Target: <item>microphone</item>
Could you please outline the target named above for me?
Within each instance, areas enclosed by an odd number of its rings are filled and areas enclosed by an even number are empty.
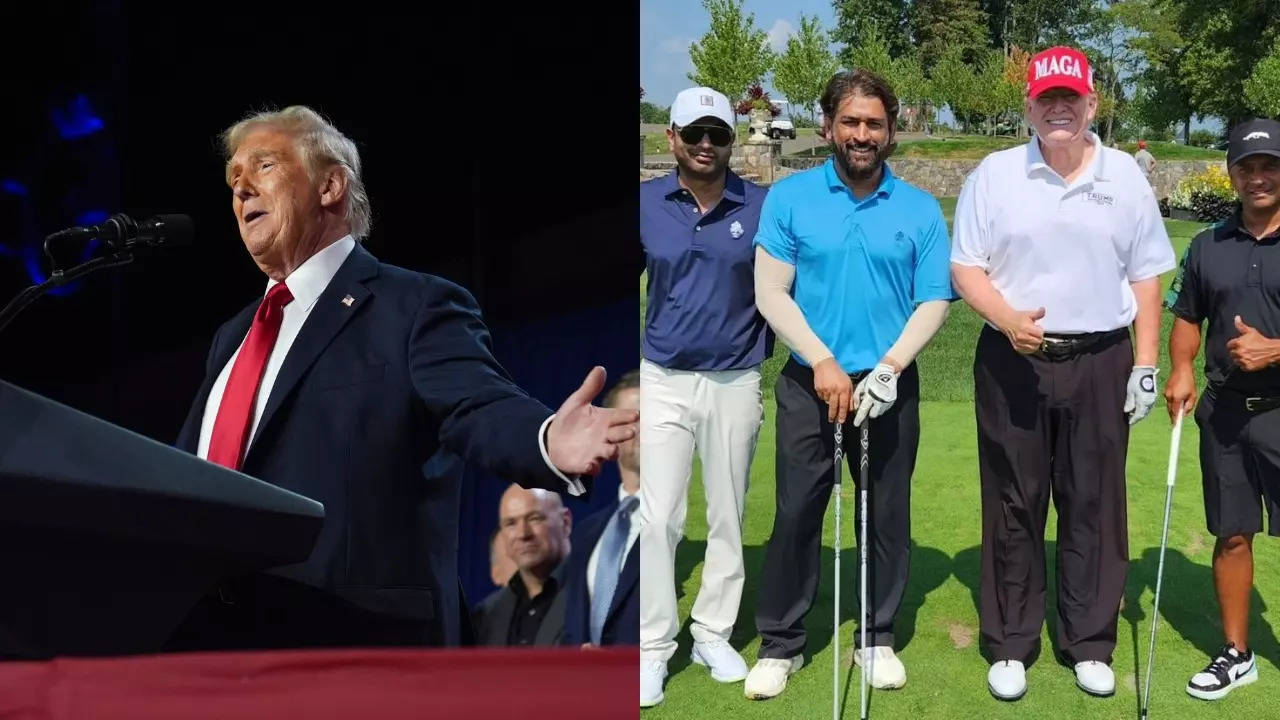
[[[54,243],[71,239],[86,240],[96,238],[117,251],[133,249],[139,245],[150,247],[184,246],[190,244],[194,233],[194,224],[190,216],[181,214],[162,214],[147,219],[139,223],[124,213],[117,213],[98,225],[72,227],[53,233],[46,239],[46,243]]]

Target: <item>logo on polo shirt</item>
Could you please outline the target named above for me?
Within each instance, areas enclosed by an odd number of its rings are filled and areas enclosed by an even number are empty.
[[[732,237],[736,239],[741,237],[744,233],[744,229],[739,221],[735,220],[730,227],[730,233]]]
[[[1258,139],[1270,139],[1270,135],[1266,132],[1262,131],[1254,131],[1244,136],[1242,140],[1247,141]]]
[[[1114,196],[1107,194],[1093,191],[1085,192],[1085,199],[1096,204],[1107,206],[1115,206],[1115,200]]]
[[[1047,76],[1067,76],[1085,79],[1078,59],[1064,55],[1040,59],[1034,62],[1035,74],[1035,80],[1039,80]]]

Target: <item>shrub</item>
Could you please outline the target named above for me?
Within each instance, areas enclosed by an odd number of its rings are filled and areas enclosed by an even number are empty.
[[[1208,130],[1201,129],[1192,131],[1189,144],[1194,146],[1210,148],[1219,142],[1219,138],[1218,134]]]
[[[773,103],[760,85],[756,84],[749,89],[747,95],[735,108],[736,112],[741,115],[747,115],[754,110],[768,110],[774,119],[782,113],[781,108]]]
[[[1200,221],[1214,221],[1222,219],[1231,213],[1236,203],[1236,196],[1227,173],[1219,166],[1215,165],[1202,172],[1188,175],[1182,178],[1169,198],[1169,206],[1194,212]]]

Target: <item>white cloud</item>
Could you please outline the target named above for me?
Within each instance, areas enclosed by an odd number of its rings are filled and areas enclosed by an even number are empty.
[[[767,33],[769,45],[776,52],[781,53],[786,50],[787,40],[796,32],[794,27],[787,20],[781,19],[777,19]]]

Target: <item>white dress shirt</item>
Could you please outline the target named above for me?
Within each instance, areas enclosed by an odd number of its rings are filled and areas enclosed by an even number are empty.
[[[637,502],[629,514],[630,520],[630,527],[627,541],[616,572],[620,574],[626,562],[627,557],[638,538],[640,529],[637,516],[639,504]],[[604,537],[604,532],[608,532],[608,522],[592,550],[587,567],[587,580],[589,601],[594,598],[594,591],[596,572],[598,564],[601,541]],[[618,490],[619,502],[630,496],[620,483]],[[640,491],[635,494],[638,500]]]
[[[245,453],[254,437],[277,376],[287,354],[318,299],[355,246],[354,237],[347,235],[312,256],[285,278],[284,282],[294,299],[283,307],[283,317],[278,337],[266,364],[254,405],[253,418]],[[244,343],[243,337],[240,345],[222,369],[210,392],[203,417],[197,455],[206,460],[217,413],[232,369]],[[276,285],[277,281],[269,278],[266,287],[267,292]]]
[[[1102,145],[1097,135],[1091,134],[1094,151],[1090,165],[1070,184],[1045,162],[1037,137],[1022,145],[988,155],[966,180],[956,206],[951,262],[985,269],[993,285],[1013,309],[1031,311],[1044,306],[1046,314],[1039,324],[1049,333],[1078,333],[1107,331],[1131,325],[1138,310],[1131,283],[1156,277],[1175,267],[1175,256],[1152,189],[1131,155]]]
[[[266,364],[254,405],[253,418],[245,453],[255,436],[259,421],[270,397],[273,386],[282,365],[292,345],[319,298],[355,247],[354,236],[347,235],[309,258],[285,278],[284,282],[294,299],[283,308],[283,317],[279,334]],[[196,456],[206,460],[217,414],[231,372],[248,332],[220,372],[211,389],[204,412]],[[551,463],[545,442],[546,430],[554,417],[554,413],[539,427],[538,440],[543,459],[551,470],[567,483],[569,494],[577,496],[585,493],[585,487],[577,477],[572,479],[564,475]],[[278,282],[268,278],[266,292]]]

